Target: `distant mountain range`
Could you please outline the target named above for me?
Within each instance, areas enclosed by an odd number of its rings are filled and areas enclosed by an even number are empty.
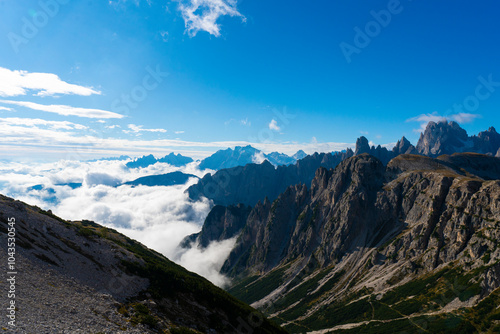
[[[354,155],[367,153],[376,157],[386,164],[393,158],[401,154],[419,154],[434,157],[444,154],[449,154],[461,152],[472,152],[500,156],[500,136],[493,127],[474,136],[468,136],[465,130],[460,127],[457,123],[453,122],[429,122],[424,133],[422,133],[416,146],[412,145],[405,137],[398,141],[395,147],[391,150],[381,146],[370,146],[368,140],[362,136],[357,140]],[[308,155],[302,149],[292,156],[277,152],[266,154],[252,146],[248,145],[243,147],[239,146],[218,151],[200,162],[199,166],[201,170],[206,169],[219,170],[242,166],[253,163],[260,163],[267,159],[274,166],[286,166],[294,164]],[[159,162],[163,162],[178,167],[182,167],[194,160],[179,154],[170,153],[170,154],[157,160],[152,154],[141,157],[127,163],[127,168],[144,168]],[[122,156],[118,158],[108,158],[104,160],[123,160],[129,157]]]
[[[458,152],[472,152],[500,156],[500,136],[493,127],[475,136],[470,137],[456,122],[442,123],[429,122],[416,147],[409,142],[405,137],[401,138],[391,150],[380,146],[370,146],[367,138],[362,136],[356,142],[355,150],[348,149],[344,152],[314,154],[298,160],[296,164],[274,168],[271,164],[264,162],[260,164],[247,164],[247,166],[222,169],[211,175],[207,174],[196,184],[190,187],[187,191],[191,199],[195,200],[203,196],[214,200],[215,204],[228,205],[241,203],[252,206],[268,197],[272,201],[289,186],[301,183],[309,186],[318,167],[334,168],[342,161],[353,156],[367,153],[377,158],[385,165],[392,159],[402,154],[418,154],[434,157],[444,154],[452,154]]]
[[[97,159],[88,160],[88,162],[106,161],[122,161],[130,159],[130,157],[125,155],[122,155],[118,157],[108,157]]]
[[[251,163],[261,162],[265,159],[275,166],[286,165],[290,165],[296,163],[296,161],[303,158],[307,155],[304,151],[300,150],[291,157],[285,154],[277,152],[273,152],[269,154],[266,154],[259,150],[249,145],[244,147],[237,146],[233,149],[229,148],[225,150],[220,150],[200,162],[199,168],[203,170],[204,169],[221,170],[220,169],[230,168],[240,166],[244,166]]]
[[[164,158],[156,159],[152,154],[145,156],[141,157],[127,163],[126,166],[129,168],[145,168],[158,162],[163,163],[167,163],[173,166],[177,167],[181,167],[186,165],[194,161],[192,158],[183,156],[180,154],[175,155],[174,153],[170,153],[170,154],[163,157]]]
[[[239,166],[244,166],[250,163],[262,162],[264,160],[268,160],[273,166],[289,165],[294,164],[299,160],[307,156],[305,152],[300,150],[292,156],[277,152],[266,154],[259,150],[249,145],[244,147],[236,146],[237,147],[218,151],[200,162],[199,166],[200,170],[207,169],[217,170]],[[169,153],[171,154],[159,159],[155,158],[152,154],[143,156],[125,164],[129,168],[145,168],[158,162],[167,163],[176,167],[182,167],[194,161],[192,158],[183,156],[180,154]],[[114,159],[110,158],[104,160],[123,160],[122,157]]]

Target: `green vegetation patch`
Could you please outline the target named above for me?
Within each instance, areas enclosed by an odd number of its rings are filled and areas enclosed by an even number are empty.
[[[133,305],[133,310],[134,308],[135,313],[131,318],[131,323],[135,325],[140,324],[142,324],[148,326],[152,328],[155,328],[158,322],[158,321],[154,316],[150,314],[150,310],[144,305],[139,303]]]
[[[228,289],[227,290],[228,293],[239,299],[244,301],[246,295],[248,294],[249,290],[247,286],[256,281],[260,276],[258,275],[254,275],[246,278],[240,281],[239,281]]]
[[[444,306],[454,299],[458,297],[461,301],[465,301],[480,293],[481,289],[479,283],[471,283],[471,280],[478,277],[480,271],[465,273],[459,268],[447,267],[425,278],[413,280],[386,293],[381,300],[382,303],[391,305],[396,309],[403,314],[408,315],[427,309],[437,309]],[[412,296],[416,296],[412,299],[407,298]]]
[[[500,299],[486,299],[478,307],[466,314],[462,311],[440,317],[427,318],[418,314],[435,311],[440,309],[456,298],[465,301],[481,293],[479,278],[487,267],[483,267],[466,273],[460,268],[448,267],[419,279],[416,279],[389,291],[379,300],[372,296],[357,300],[356,299],[371,292],[367,290],[357,296],[352,295],[345,299],[320,308],[307,318],[285,327],[290,330],[303,326],[308,331],[334,327],[340,325],[365,321],[370,321],[370,323],[351,330],[338,331],[352,333],[373,333],[396,332],[399,327],[406,329],[410,328],[408,333],[419,332],[424,328],[433,333],[466,333],[475,327],[480,328],[485,326],[484,318],[487,324],[492,324],[495,318],[500,319],[500,310],[493,312],[500,303]],[[319,301],[312,297],[319,297],[321,291],[304,297],[300,303],[279,316],[285,321],[292,321],[307,312],[314,303]],[[414,325],[419,321],[426,326]],[[478,319],[476,324],[469,319]],[[409,316],[414,316],[409,320],[404,320]]]
[[[305,314],[311,306],[321,299],[323,295],[329,292],[345,273],[343,270],[342,271],[335,273],[322,287],[315,291],[319,285],[319,281],[325,277],[328,271],[319,274],[315,277],[297,288],[288,294],[283,300],[276,303],[277,307],[286,308],[301,298],[303,299],[295,306],[281,314],[279,318],[291,321]]]
[[[338,303],[331,305],[322,308],[306,319],[298,323],[313,330],[318,330],[331,327],[338,325],[357,322],[372,318],[373,307],[366,298],[361,300],[347,304],[343,303]]]
[[[257,276],[253,276],[241,282],[236,286],[229,290],[231,294],[243,301],[250,304],[263,298],[268,295],[277,288],[284,283],[284,272],[291,266],[286,264],[286,266],[276,269],[266,275],[259,278]]]

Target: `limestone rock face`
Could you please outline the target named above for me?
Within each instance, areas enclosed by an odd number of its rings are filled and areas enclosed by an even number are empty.
[[[378,315],[378,307],[395,308],[394,319],[398,319],[401,311],[430,316],[438,309],[445,313],[463,307],[468,308],[475,307],[482,298],[496,298],[494,292],[500,285],[500,249],[497,245],[500,238],[500,188],[499,159],[481,154],[459,153],[432,158],[420,155],[402,154],[391,160],[386,166],[378,159],[367,154],[360,154],[342,161],[335,169],[318,168],[310,187],[300,184],[289,187],[273,201],[260,202],[252,208],[244,226],[239,234],[237,243],[222,267],[222,272],[233,278],[234,284],[230,291],[281,321],[285,327],[293,332],[296,324],[316,330],[332,328],[325,312],[346,307],[345,301],[358,300],[359,296],[368,296],[367,312],[358,314],[353,321],[369,321]],[[404,303],[376,304],[374,300],[395,300],[393,289],[405,285],[416,286],[435,274],[438,287],[448,295],[437,304],[425,294],[433,285],[423,285],[422,292],[415,290],[403,298]],[[424,305],[410,310],[403,308],[413,297]],[[268,286],[266,293],[251,288]],[[437,273],[446,273],[446,279],[440,277]],[[428,296],[440,296],[438,291]],[[247,283],[257,278],[256,283]]]
[[[460,127],[457,123],[453,122],[429,122],[424,132],[420,137],[416,149],[419,154],[435,157],[444,154],[450,154],[462,152],[473,152],[477,153],[495,155],[500,147],[500,134],[497,133],[494,127],[490,127],[487,131],[483,131],[476,136],[469,137],[466,131]]]
[[[473,136],[474,146],[474,150],[473,152],[486,154],[490,154],[494,155],[500,148],[500,135],[494,127],[490,127],[487,131],[480,132],[477,136]]]
[[[444,232],[450,227],[450,216],[461,222],[465,219],[472,219],[462,224],[471,225],[473,215],[485,216],[483,212],[477,212],[482,207],[500,207],[500,203],[495,202],[500,195],[498,182],[489,183],[485,180],[500,180],[500,159],[477,154],[457,154],[436,159],[415,155],[401,155],[394,159],[385,167],[379,160],[365,153],[342,161],[335,170],[318,168],[309,190],[305,185],[291,186],[270,205],[257,205],[250,213],[236,249],[230,255],[223,268],[223,272],[236,274],[249,269],[256,271],[272,269],[277,263],[284,263],[300,257],[316,256],[323,267],[338,262],[343,256],[360,248],[374,246],[391,236],[390,231],[397,231],[409,226],[420,226],[416,230],[421,236],[416,243],[411,237],[404,246],[410,252],[425,251],[434,242],[431,236],[439,226]],[[449,247],[462,249],[470,237],[463,237],[463,231],[457,231],[456,226],[449,231],[455,242],[450,242]],[[447,250],[436,254],[426,268],[431,269],[443,261],[454,259]],[[469,214],[463,215],[459,207],[466,209]]]
[[[425,130],[421,135],[416,147],[419,154],[435,157],[444,154],[451,154],[457,152],[463,152],[463,147],[473,147],[472,141],[470,141],[466,131],[460,127],[457,123],[452,121],[453,122],[429,122]]]

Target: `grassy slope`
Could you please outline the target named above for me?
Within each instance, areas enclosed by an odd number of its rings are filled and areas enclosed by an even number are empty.
[[[267,319],[262,314],[223,290],[217,287],[202,277],[185,269],[169,260],[159,253],[154,251],[114,230],[86,220],[78,222],[66,221],[54,215],[50,212],[22,203],[30,214],[35,215],[46,215],[62,224],[69,229],[73,229],[75,233],[90,240],[105,239],[131,252],[144,261],[144,263],[122,261],[122,268],[132,274],[150,279],[150,287],[136,299],[141,300],[146,296],[150,296],[161,303],[162,299],[169,298],[173,300],[178,299],[181,304],[187,305],[193,301],[209,310],[217,310],[218,314],[225,314],[232,326],[244,328],[247,324],[258,323],[252,329],[254,333],[286,333],[286,331]],[[143,307],[132,300],[128,307],[135,308],[134,313],[138,317],[137,321],[154,325],[157,321],[151,318],[147,310],[138,309]],[[221,332],[231,332],[215,315],[210,322],[210,326]],[[4,196],[0,195],[0,199],[4,204],[16,203],[16,206],[20,203]],[[164,309],[165,314],[169,314],[168,309]],[[186,302],[186,297],[192,299]],[[123,313],[128,313],[124,308]],[[241,327],[241,323],[245,324]]]

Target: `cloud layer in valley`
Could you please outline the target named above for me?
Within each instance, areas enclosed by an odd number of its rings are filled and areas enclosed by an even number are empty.
[[[0,193],[46,209],[65,219],[74,220],[88,219],[117,230],[160,252],[172,260],[220,285],[227,283],[227,279],[218,273],[234,242],[230,241],[210,245],[206,250],[194,249],[187,250],[178,248],[179,243],[188,235],[199,232],[206,216],[211,208],[211,203],[207,200],[191,202],[183,191],[197,180],[193,178],[185,185],[165,187],[130,186],[118,185],[143,176],[168,173],[177,170],[202,177],[204,172],[199,171],[194,163],[180,169],[163,163],[158,163],[142,169],[129,169],[124,166],[127,161],[96,161],[92,162],[60,161],[56,163],[34,164],[6,163],[0,161]]]

